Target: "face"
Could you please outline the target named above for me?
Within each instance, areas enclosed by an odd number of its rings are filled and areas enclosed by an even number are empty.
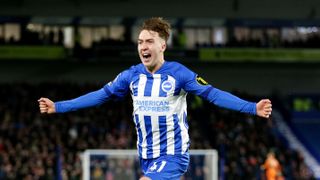
[[[164,61],[164,52],[166,48],[166,45],[165,40],[160,37],[159,36],[158,32],[151,31],[147,30],[142,30],[139,35],[138,40],[138,51],[141,61],[144,65],[150,72],[154,72],[160,68]]]

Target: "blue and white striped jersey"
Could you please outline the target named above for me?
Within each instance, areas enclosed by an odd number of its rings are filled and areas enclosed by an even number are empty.
[[[136,65],[118,75],[114,81],[107,84],[104,88],[107,93],[118,97],[122,97],[130,91],[133,101],[133,117],[137,132],[137,146],[140,157],[147,159],[154,158],[165,155],[183,154],[188,151],[190,139],[188,134],[187,111],[187,106],[186,97],[188,92],[190,92],[208,99],[208,96],[214,88],[210,85],[207,85],[205,81],[197,79],[197,75],[186,67],[176,62],[171,62],[165,61],[161,68],[153,74],[149,73],[145,68],[143,64]]]
[[[188,150],[189,144],[188,126],[186,118],[187,112],[187,105],[186,100],[187,90],[192,89],[188,85],[188,80],[193,80],[196,75],[183,66],[174,62],[165,62],[159,70],[153,74],[146,71],[145,67],[141,64],[132,67],[128,70],[123,72],[111,83],[105,86],[105,90],[110,92],[119,96],[123,96],[125,92],[130,91],[133,102],[133,117],[137,132],[137,146],[140,157],[147,159],[155,158],[167,154],[173,155],[176,154],[183,154]]]
[[[173,155],[186,153],[189,147],[190,139],[188,134],[187,111],[187,106],[186,97],[188,92],[198,95],[212,103],[221,107],[248,113],[256,114],[256,103],[249,102],[241,99],[229,93],[213,87],[207,83],[195,73],[179,63],[166,61],[154,74],[149,73],[145,68],[143,64],[139,64],[128,69],[120,73],[113,81],[108,83],[101,89],[87,94],[71,100],[55,102],[56,113],[62,113],[101,104],[112,98],[122,98],[130,92],[133,100],[133,118],[137,132],[137,146],[140,157],[144,159],[149,159],[158,157],[164,155]]]

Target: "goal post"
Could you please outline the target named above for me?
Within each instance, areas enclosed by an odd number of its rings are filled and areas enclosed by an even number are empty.
[[[100,178],[107,179],[110,177],[110,179],[114,179],[137,180],[142,173],[141,172],[137,150],[126,150],[110,149],[106,150],[100,149],[88,149],[83,152],[81,157],[82,161],[82,174],[83,180],[88,180]],[[216,150],[212,149],[207,149],[203,150],[190,150],[190,162],[189,166],[188,171],[181,179],[194,179],[191,177],[200,176],[205,180],[218,180],[218,154]]]

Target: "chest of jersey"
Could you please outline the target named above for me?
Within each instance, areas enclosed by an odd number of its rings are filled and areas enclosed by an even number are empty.
[[[179,84],[175,78],[169,75],[157,74],[149,75],[143,74],[139,74],[133,78],[130,85],[130,89],[133,101],[134,111],[136,113],[154,113],[158,114],[167,113],[174,111],[176,111],[177,107],[182,102],[180,101],[186,97],[180,95],[184,95],[183,94],[178,84]]]
[[[130,89],[132,96],[139,97],[155,97],[153,98],[162,97],[170,97],[176,95],[178,95],[181,90],[176,79],[173,77],[169,75],[157,74],[149,75],[143,74],[139,74],[133,78],[130,84]]]

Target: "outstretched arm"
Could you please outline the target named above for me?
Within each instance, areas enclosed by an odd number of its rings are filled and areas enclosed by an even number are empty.
[[[253,114],[264,118],[268,118],[271,114],[272,110],[272,105],[270,100],[268,99],[263,99],[258,102],[259,103],[250,102],[246,101],[235,96],[227,92],[219,90],[219,89],[214,88],[210,90],[210,92],[206,98],[211,102],[221,107],[222,107],[247,113]]]
[[[107,84],[102,88],[96,91],[91,92],[77,98],[65,101],[54,102],[47,98],[41,98],[38,100],[39,104],[40,112],[49,114],[56,113],[62,113],[66,112],[73,111],[84,108],[100,105],[110,99],[119,99],[123,97],[128,93],[129,89],[129,85],[128,80],[131,75],[131,70],[125,70],[118,75],[115,79]]]
[[[203,93],[199,95],[206,99],[210,102],[220,107],[221,107],[237,111],[250,114],[257,115],[257,103],[244,100],[228,92],[220,90],[221,89],[214,88],[210,86],[207,90],[207,93]]]
[[[271,115],[272,109],[272,105],[270,99],[263,99],[257,103],[244,100],[232,94],[225,91],[220,90],[210,85],[203,79],[193,72],[184,66],[180,65],[178,71],[181,72],[178,77],[183,83],[183,89],[188,92],[198,95],[201,97],[218,106],[229,109],[238,111],[255,115],[262,117],[267,118]]]
[[[56,113],[62,113],[76,110],[93,106],[99,105],[105,102],[110,96],[109,97],[103,88],[102,89],[89,93],[74,99],[64,101],[54,102],[47,98],[43,98],[43,97],[38,100],[39,104],[40,112],[49,114]]]

